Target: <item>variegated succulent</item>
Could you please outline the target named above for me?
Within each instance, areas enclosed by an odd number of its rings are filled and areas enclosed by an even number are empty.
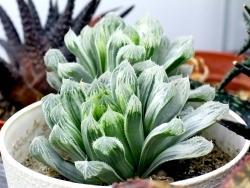
[[[76,63],[68,62],[57,49],[52,49],[48,51],[45,57],[45,63],[47,67],[47,79],[51,86],[58,90],[61,86],[63,78],[70,78],[76,81],[82,81],[90,83],[106,71],[111,71],[125,59],[127,59],[133,66],[137,73],[141,72],[145,69],[156,65],[162,65],[168,74],[174,74],[178,71],[190,71],[185,67],[179,66],[192,57],[194,52],[192,42],[192,37],[181,37],[172,42],[171,43],[165,35],[162,28],[158,21],[147,16],[137,22],[134,26],[126,25],[121,18],[112,14],[108,14],[92,28],[88,26],[84,27],[79,36],[78,36],[71,30],[66,34],[64,39],[66,47],[76,57],[77,61]]]
[[[30,152],[36,159],[48,165],[65,177],[75,182],[105,185],[121,181],[138,176],[144,178],[148,177],[154,169],[163,163],[174,160],[199,157],[208,154],[213,148],[213,143],[200,136],[196,136],[198,132],[212,125],[228,111],[228,105],[211,101],[215,94],[214,89],[207,85],[191,91],[188,77],[172,76],[167,76],[165,65],[154,65],[137,74],[128,59],[121,58],[122,62],[111,71],[107,71],[89,83],[66,79],[62,79],[62,85],[58,94],[50,94],[43,98],[42,110],[47,124],[51,131],[49,137],[41,136],[35,138],[30,145]],[[142,64],[147,62],[143,60]]]

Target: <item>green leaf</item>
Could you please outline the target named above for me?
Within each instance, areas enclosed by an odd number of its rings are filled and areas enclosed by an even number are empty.
[[[189,36],[187,37],[181,37],[179,38],[171,44],[169,51],[166,57],[167,61],[164,64],[165,69],[167,73],[169,73],[186,61],[193,57],[194,52],[193,45],[193,38]]]
[[[113,100],[117,103],[119,107],[119,111],[123,113],[124,115],[126,108],[127,105],[126,105],[129,100],[131,95],[135,93],[136,95],[138,92],[138,88],[137,77],[132,66],[130,65],[128,61],[124,61],[117,67],[116,67],[112,73],[111,78],[111,86],[110,84]]]
[[[144,47],[146,50],[146,59],[149,59],[153,54],[156,48],[159,47],[161,42],[163,33],[163,29],[158,21],[149,17],[150,16],[147,16],[141,19],[137,22],[135,27],[140,36],[140,45],[144,46]]]
[[[202,86],[201,86],[193,90],[191,90],[190,95],[188,100],[193,102],[210,101],[214,99],[215,97],[215,88],[212,87],[208,85],[204,85]]]
[[[137,165],[140,157],[142,147],[144,140],[144,134],[142,118],[142,105],[139,99],[136,95],[132,95],[129,100],[126,111],[125,116],[125,134],[132,152],[134,160]]]
[[[123,66],[123,68],[118,71],[116,79],[116,87],[122,84],[124,84],[130,86],[132,90],[136,93],[137,93],[137,77],[135,72],[133,68],[129,63],[129,62],[125,60],[122,64]]]
[[[102,94],[106,93],[107,89],[107,86],[99,80],[95,79],[91,84],[89,88],[88,89],[87,95],[91,97],[92,96],[99,95],[97,94]]]
[[[62,78],[70,78],[74,80],[80,82],[78,81],[83,81],[89,83],[91,83],[93,79],[90,74],[86,71],[84,69],[80,64],[76,63],[65,63],[63,64],[58,64],[58,75]]]
[[[205,138],[197,136],[182,142],[176,144],[162,152],[161,154],[157,156],[148,169],[142,176],[147,177],[155,168],[164,163],[169,161],[176,160],[194,158],[200,157],[206,155],[212,151],[213,147],[213,146],[212,142],[207,141]]]
[[[69,51],[76,56],[79,61],[80,65],[84,66],[83,67],[82,69],[86,71],[92,78],[96,75],[96,68],[94,67],[94,63],[90,60],[88,56],[90,54],[86,54],[86,53],[82,47],[81,45],[80,38],[76,36],[76,34],[70,29],[66,34],[64,38],[64,42]]]
[[[128,45],[121,47],[118,52],[116,58],[116,65],[119,65],[122,61],[126,60],[133,65],[134,64],[138,62],[144,61],[146,58],[146,53],[145,49],[141,46],[139,46],[132,44],[128,44]]]
[[[174,137],[180,135],[184,132],[183,123],[180,119],[174,118],[169,123],[165,123],[160,125],[152,130],[148,136],[147,136],[145,141],[143,145],[140,161],[139,166],[139,174],[142,174],[146,169],[150,165],[157,155],[158,155],[164,150],[171,146],[172,142],[171,142]]]
[[[84,180],[92,184],[105,184],[110,185],[116,182],[124,181],[123,180],[115,171],[112,167],[105,163],[100,161],[76,161],[75,164],[76,168],[82,173]]]
[[[105,94],[100,94],[93,96],[91,99],[91,113],[92,113],[94,118],[98,121],[106,111],[108,107],[107,100],[107,98]]]
[[[97,56],[101,65],[102,71],[104,73],[107,68],[106,56],[107,44],[109,39],[113,32],[114,33],[118,28],[122,28],[125,25],[123,21],[120,17],[114,15],[114,14],[111,13],[107,15],[99,22],[98,22],[95,28],[95,37],[94,39],[97,50]]]
[[[166,61],[167,59],[166,58],[169,51],[170,42],[168,38],[165,36],[164,35],[161,39],[160,45],[155,47],[154,53],[152,57],[152,60],[158,64],[159,65],[163,65]]]
[[[52,71],[58,72],[57,71],[58,64],[67,63],[68,63],[66,59],[60,50],[56,49],[49,49],[46,53],[44,57],[44,62],[46,67],[49,72]]]
[[[140,75],[138,79],[139,86],[140,90],[140,99],[142,103],[143,109],[147,109],[146,108],[148,105],[149,96],[153,89],[155,89],[157,88],[159,83],[163,83],[167,78],[167,76],[164,69],[158,65],[151,68],[149,68],[143,71]],[[145,112],[142,113],[145,114]]]
[[[108,107],[107,111],[104,113],[99,121],[99,123],[103,130],[104,130],[105,136],[114,137],[118,138],[124,147],[126,159],[132,164],[133,164],[133,160],[131,151],[126,137],[125,138],[124,123],[124,119],[123,115],[119,113],[114,111],[109,107]]]
[[[133,65],[133,67],[135,71],[138,75],[145,70],[149,68],[155,67],[157,64],[154,62],[150,60],[146,60],[146,61],[139,62]]]
[[[107,86],[105,87],[110,87],[111,72],[109,71],[107,71],[101,75],[100,76],[98,79],[98,83],[99,82],[103,84]]]
[[[179,78],[181,79],[174,80],[171,82],[169,83],[173,83],[175,86],[175,91],[177,91],[171,99],[164,107],[160,109],[155,120],[155,125],[158,125],[169,121],[179,113],[182,109],[186,103],[188,99],[190,92],[190,87],[189,78],[187,77],[185,78]]]
[[[107,69],[111,71],[117,66],[116,61],[116,57],[118,52],[120,48],[128,44],[132,44],[132,42],[128,36],[124,34],[120,29],[113,34],[111,36],[108,42],[107,47],[107,56],[106,54],[107,61],[106,59],[107,65]]]
[[[134,27],[132,26],[127,25],[127,27],[126,25],[123,29],[124,34],[125,34],[132,40],[135,45],[139,45],[140,41],[140,37],[138,33]]]
[[[146,109],[144,123],[144,130],[146,134],[144,135],[148,135],[150,131],[160,124],[161,123],[156,122],[156,119],[159,118],[159,113],[164,110],[165,110],[165,106],[169,103],[176,93],[176,91],[174,85],[171,83],[160,83],[158,84],[157,84],[155,89],[152,91],[148,100],[148,108]],[[165,116],[167,115],[169,114],[165,114]]]
[[[46,77],[47,81],[51,87],[58,91],[60,90],[62,83],[62,82],[57,73],[58,72],[46,72]]]
[[[82,121],[81,126],[81,130],[83,142],[86,152],[90,160],[96,160],[97,158],[97,157],[93,150],[92,143],[98,138],[104,135],[104,133],[102,129],[99,124],[98,124],[94,118],[91,113]]]
[[[82,104],[85,100],[85,94],[81,87],[81,84],[78,83],[74,81],[66,79],[64,79],[63,82],[60,92],[60,98],[65,111],[69,114],[74,123],[77,127],[80,127],[81,121],[80,117],[81,109],[80,109]]]
[[[60,99],[59,95],[55,94],[50,94],[42,98],[42,109],[46,124],[48,125],[51,130],[53,127],[57,122],[55,122],[53,116],[54,118],[54,114],[52,114],[52,110],[60,104]]]
[[[225,115],[229,112],[229,108],[227,104],[218,103],[220,102],[209,101],[204,104],[198,108],[192,111],[186,115],[182,117],[183,122],[184,122],[185,133],[180,136],[179,136],[177,140],[181,141],[191,137],[195,135],[202,130],[203,130],[214,124],[216,121],[221,119]]]
[[[50,145],[48,141],[45,137],[41,136],[37,136],[39,137],[34,138],[31,144],[30,145],[29,152],[30,150],[31,155],[39,161],[49,166],[63,176],[75,182],[84,183],[84,181],[81,174],[75,167],[72,163],[63,160]]]
[[[103,136],[94,141],[93,146],[95,152],[98,158],[98,160],[105,162],[111,166],[122,178],[126,179],[130,177],[133,177],[134,173],[134,170],[132,165],[126,160],[125,156],[125,152],[124,148],[122,144],[117,138],[113,137],[109,137]]]
[[[134,93],[134,92],[130,85],[124,84],[120,84],[122,85],[118,85],[115,91],[116,101],[118,102],[116,102],[118,106],[119,112],[123,114],[124,114],[126,110],[127,104],[128,103],[130,98]]]
[[[76,129],[75,129],[71,126],[70,128],[69,125],[66,125],[65,127],[65,123],[60,123],[63,125],[56,124],[53,128],[50,134],[49,139],[50,144],[54,147],[55,150],[59,152],[65,156],[70,158],[72,162],[76,161],[77,160],[85,160],[87,157],[83,150],[83,145],[80,132]]]
[[[98,50],[95,44],[95,28],[93,28],[87,25],[82,30],[79,37],[81,49],[82,49],[81,54],[81,56],[79,56],[79,63],[85,67],[89,67],[95,75],[94,76],[98,75],[99,76],[102,72],[102,67],[101,62],[99,62],[98,54]],[[86,70],[88,70],[87,68]]]

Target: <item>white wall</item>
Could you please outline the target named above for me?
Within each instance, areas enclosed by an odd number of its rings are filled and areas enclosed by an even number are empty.
[[[101,12],[110,8],[122,5],[125,7],[135,3],[136,7],[126,18],[126,22],[133,24],[138,18],[148,14],[158,19],[162,24],[167,35],[172,39],[182,35],[193,35],[194,37],[196,49],[211,50],[237,50],[241,45],[245,35],[245,30],[242,17],[242,5],[245,0],[190,0],[186,1],[182,0],[128,0],[124,1],[120,0],[103,0],[97,12]],[[6,9],[15,23],[19,32],[22,33],[22,30],[15,0],[0,0],[0,4]],[[47,14],[48,4],[49,0],[34,0],[35,3],[42,18],[43,23]],[[76,7],[75,12],[79,11],[88,0],[76,0]],[[66,0],[60,0],[60,9],[64,8]],[[0,24],[0,37],[4,37],[4,35]]]

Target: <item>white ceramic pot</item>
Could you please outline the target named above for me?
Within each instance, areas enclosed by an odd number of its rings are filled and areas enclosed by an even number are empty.
[[[23,160],[27,157],[29,145],[32,139],[43,132],[45,123],[42,115],[41,106],[41,102],[36,102],[13,115],[5,124],[0,134],[0,148],[2,155],[3,162],[6,173],[9,188],[81,188],[102,187],[100,186],[95,186],[73,183],[49,177],[36,172],[22,165]],[[219,147],[230,155],[234,157],[233,160],[222,167],[209,173],[196,177],[172,183],[175,185],[184,185],[192,187],[196,187],[209,188],[218,186],[223,178],[229,171],[244,155],[248,150],[250,143],[242,137],[235,134],[222,126],[217,124],[217,125],[211,127],[202,133],[207,139],[213,139]],[[231,110],[229,117],[233,120],[244,123],[242,119]]]

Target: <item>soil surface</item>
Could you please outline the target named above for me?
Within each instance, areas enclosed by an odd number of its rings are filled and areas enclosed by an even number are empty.
[[[155,171],[151,177],[152,179],[157,180],[164,180],[170,182],[187,179],[190,178],[205,174],[206,173],[210,172],[222,166],[228,162],[233,158],[224,152],[218,147],[215,144],[214,147],[213,151],[209,154],[205,156],[198,158],[183,160],[173,161],[166,163],[162,165]]]
[[[162,165],[154,172],[153,173],[150,178],[154,179],[155,180],[161,180],[165,181],[170,182],[187,179],[187,178],[191,178],[197,176],[210,172],[222,166],[231,160],[232,158],[221,150],[215,145],[213,151],[209,154],[203,157],[198,158],[194,159],[182,160],[169,162]],[[67,180],[52,169],[51,168],[46,166],[39,162],[37,160],[30,156],[28,156],[28,157],[22,164],[27,167],[37,172],[53,177],[60,179]]]

